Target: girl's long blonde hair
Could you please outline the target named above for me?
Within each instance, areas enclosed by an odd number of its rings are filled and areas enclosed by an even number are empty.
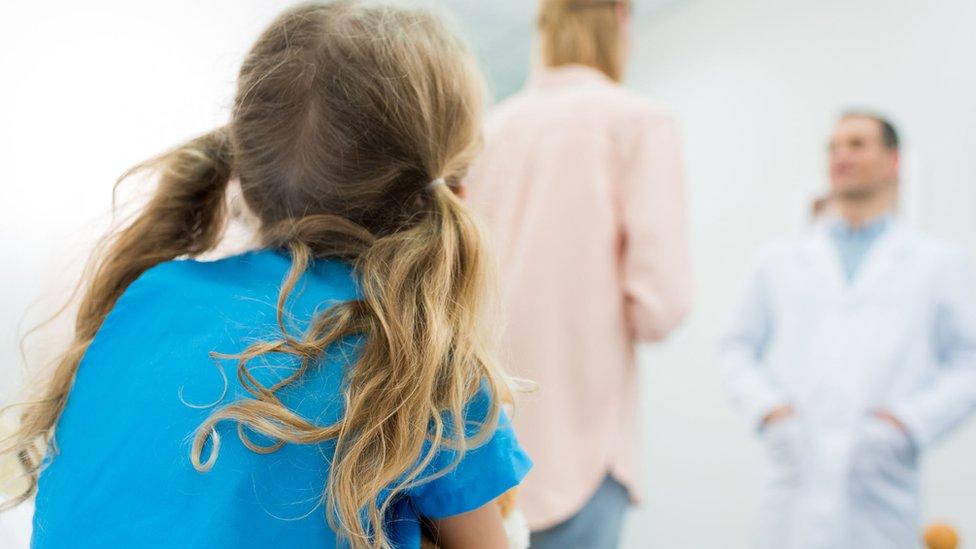
[[[74,339],[36,399],[25,404],[18,431],[3,450],[17,454],[32,483],[18,502],[34,494],[43,454],[53,451],[53,433],[84,353],[119,296],[147,269],[174,258],[200,255],[217,246],[225,223],[225,192],[231,177],[239,180],[245,202],[260,221],[264,246],[289,250],[293,264],[281,287],[278,305],[279,339],[250,345],[238,355],[238,379],[253,397],[219,407],[196,431],[190,457],[196,469],[207,472],[219,455],[218,423],[235,422],[241,441],[255,452],[272,452],[286,443],[313,444],[334,439],[336,448],[324,494],[329,524],[355,547],[390,547],[382,522],[388,505],[402,491],[420,482],[438,449],[456,449],[456,458],[491,435],[500,413],[500,403],[511,399],[507,383],[495,362],[483,316],[489,264],[478,225],[452,191],[477,150],[484,86],[466,46],[433,15],[424,11],[345,0],[300,5],[284,12],[260,37],[243,62],[230,123],[133,168],[157,170],[160,184],[146,207],[129,224],[107,238],[103,251],[93,257],[77,314]],[[364,340],[356,363],[346,371],[345,416],[334,425],[316,425],[284,406],[276,392],[299,379],[334,342],[352,334]],[[355,266],[362,298],[338,305],[314,318],[305,333],[289,333],[283,305],[310,263],[320,257],[341,257]],[[301,364],[296,374],[273,386],[263,386],[249,371],[250,360],[267,353],[288,353]],[[488,390],[491,406],[477,432],[465,434],[463,409],[479,390]],[[261,447],[246,436],[249,429],[272,437],[277,443]]]
[[[542,63],[546,66],[555,67],[570,64],[580,64],[598,69],[617,82],[622,81],[624,69],[624,55],[623,28],[617,9],[630,9],[630,0],[540,0],[538,17],[539,45]]]

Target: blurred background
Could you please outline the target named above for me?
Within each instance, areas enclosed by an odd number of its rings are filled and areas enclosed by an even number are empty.
[[[667,105],[682,122],[692,204],[693,251],[698,283],[697,305],[691,320],[664,345],[642,350],[647,503],[629,516],[624,547],[743,548],[751,546],[756,517],[760,448],[727,404],[714,363],[715,342],[752,252],[769,237],[798,229],[805,223],[808,200],[825,186],[825,144],[836,115],[846,107],[870,107],[890,116],[902,132],[906,157],[903,213],[917,228],[963,244],[976,257],[976,32],[976,1],[962,0],[636,0],[635,54],[625,83]],[[22,380],[19,336],[63,303],[94,240],[108,222],[112,183],[125,169],[183,139],[223,123],[231,103],[236,69],[253,38],[288,2],[267,0],[27,2],[6,0],[0,7],[0,253],[0,402],[10,402]],[[528,0],[428,0],[453,15],[478,54],[496,99],[520,88],[531,67],[534,3]],[[965,537],[976,540],[976,425],[972,422],[925,458],[925,518],[951,521]],[[27,510],[0,516],[0,547],[26,546]],[[34,342],[31,352],[43,355],[55,347],[57,335]]]

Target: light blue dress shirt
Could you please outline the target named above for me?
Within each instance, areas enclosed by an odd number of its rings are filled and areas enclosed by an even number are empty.
[[[829,233],[837,249],[844,274],[848,283],[853,280],[872,246],[877,240],[891,225],[892,217],[889,213],[875,219],[858,228],[854,228],[845,220],[838,218],[831,221],[829,225]]]

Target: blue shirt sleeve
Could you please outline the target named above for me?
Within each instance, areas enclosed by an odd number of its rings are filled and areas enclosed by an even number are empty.
[[[493,434],[484,444],[467,450],[457,466],[445,474],[407,491],[407,495],[419,516],[431,519],[439,519],[467,512],[481,507],[519,484],[532,466],[531,460],[519,445],[509,419],[503,412]],[[476,421],[479,426],[487,414],[490,404],[486,392],[480,392],[465,409],[465,418],[469,425]],[[423,473],[422,478],[436,473],[449,466],[456,457],[456,450],[444,448],[440,450]]]

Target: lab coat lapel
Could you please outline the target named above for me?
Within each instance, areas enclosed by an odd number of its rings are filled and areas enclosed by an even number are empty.
[[[886,231],[878,237],[877,241],[872,245],[852,280],[848,282],[844,273],[836,245],[831,238],[826,224],[820,223],[812,229],[807,244],[807,252],[811,265],[823,279],[830,284],[830,289],[845,294],[859,292],[883,283],[890,275],[892,269],[896,268],[903,257],[908,234],[907,230],[899,222],[893,221]]]
[[[831,240],[825,223],[821,222],[814,226],[809,232],[806,244],[806,253],[810,266],[814,271],[815,275],[826,284],[831,293],[843,292],[847,285],[836,247]]]
[[[906,229],[894,221],[869,249],[863,262],[851,283],[851,292],[861,292],[872,288],[891,280],[891,274],[904,256],[905,243],[907,239],[907,233]]]

